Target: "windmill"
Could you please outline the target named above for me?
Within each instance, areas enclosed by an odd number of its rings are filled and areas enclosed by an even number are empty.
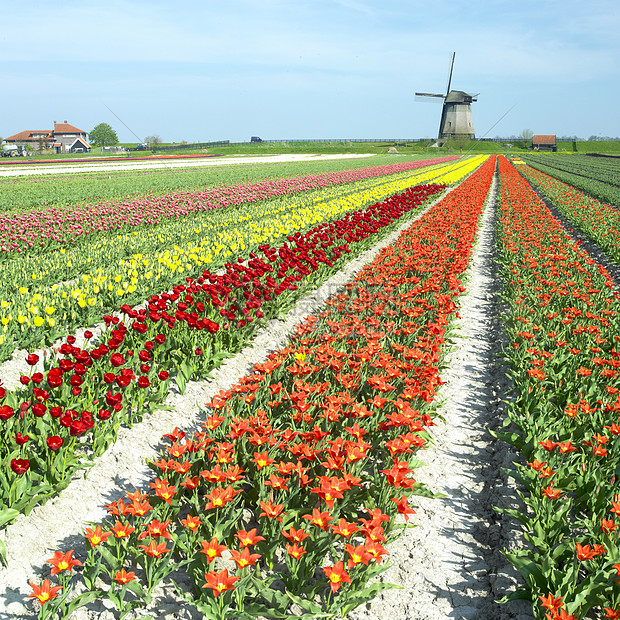
[[[428,93],[415,93],[416,101],[428,101],[440,99],[444,99],[442,110],[438,139],[440,143],[444,140],[450,138],[459,138],[466,137],[469,139],[475,139],[475,132],[473,124],[471,109],[471,103],[476,101],[477,94],[471,95],[462,91],[450,90],[455,56],[454,51],[451,55],[449,77],[445,95]]]

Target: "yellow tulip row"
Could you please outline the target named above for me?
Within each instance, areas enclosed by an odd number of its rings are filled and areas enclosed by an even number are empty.
[[[3,282],[0,288],[0,343],[5,357],[15,344],[24,347],[40,344],[44,332],[47,341],[59,336],[58,332],[84,325],[125,303],[137,303],[152,293],[167,289],[182,276],[199,273],[207,267],[214,268],[248,252],[260,244],[271,244],[287,236],[381,200],[414,185],[435,182],[449,184],[455,183],[477,167],[486,157],[473,158],[358,182],[228,209],[194,214],[183,219],[167,221],[157,226],[99,239],[90,244],[48,253],[38,258],[37,270],[24,271],[35,266],[28,260],[9,261],[4,267]],[[65,281],[53,283],[53,276]]]

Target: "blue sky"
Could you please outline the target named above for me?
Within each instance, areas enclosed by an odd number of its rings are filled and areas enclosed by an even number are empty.
[[[324,138],[419,138],[436,136],[441,105],[414,101],[414,91],[441,92],[446,89],[450,52],[456,52],[452,88],[480,94],[472,112],[478,137],[519,135],[526,127],[537,133],[580,136],[601,135],[620,136],[620,123],[617,111],[620,93],[620,3],[612,0],[489,0],[261,0],[191,1],[127,0],[31,1],[0,0],[3,27],[0,33],[0,137],[26,129],[43,129],[65,120],[88,132],[101,121],[112,125],[122,142],[157,134],[165,141],[248,141],[253,134],[266,139]],[[107,105],[131,130],[127,129],[106,107]]]

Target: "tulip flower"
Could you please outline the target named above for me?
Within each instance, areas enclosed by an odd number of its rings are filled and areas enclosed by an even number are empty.
[[[33,588],[33,592],[27,596],[37,598],[42,606],[49,601],[55,598],[62,589],[62,586],[51,586],[49,580],[45,579],[40,586],[38,586],[32,583],[28,584]]]
[[[335,593],[340,588],[343,583],[351,583],[351,579],[345,569],[342,561],[340,561],[332,566],[323,567],[322,569],[329,581],[332,592]]]
[[[217,572],[213,571],[205,574],[206,583],[201,588],[211,588],[215,597],[216,597],[228,590],[234,589],[234,583],[239,580],[239,577],[233,576],[229,576],[227,568],[222,570],[223,571]]]
[[[57,550],[53,558],[46,560],[46,562],[52,564],[52,568],[51,575],[53,576],[64,571],[70,571],[75,566],[82,566],[82,562],[72,558],[73,550],[70,550],[64,554]]]

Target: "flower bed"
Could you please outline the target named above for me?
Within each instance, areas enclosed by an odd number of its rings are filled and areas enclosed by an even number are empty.
[[[569,236],[511,164],[500,158],[501,177],[499,243],[507,309],[505,323],[510,345],[506,351],[515,384],[515,396],[502,438],[516,446],[524,458],[512,474],[524,489],[525,512],[506,511],[519,521],[532,548],[507,555],[524,577],[528,586],[509,598],[531,597],[537,618],[583,618],[605,613],[608,618],[620,617],[620,550],[616,539],[620,509],[618,490],[620,385],[618,375],[620,356],[618,349],[618,295],[605,269],[595,263]]]
[[[569,156],[557,154],[553,155],[547,153],[543,155],[527,155],[526,159],[529,166],[544,173],[549,174],[559,180],[586,192],[597,199],[617,204],[620,204],[620,167],[616,159],[604,158],[597,158],[580,155],[573,155]]]
[[[160,199],[162,212],[169,215],[149,223],[137,224],[133,230],[116,230],[101,235],[84,234],[81,242],[49,251],[33,248],[30,252],[6,260],[0,285],[0,359],[8,359],[16,347],[28,349],[50,343],[79,327],[90,326],[103,312],[114,310],[121,303],[138,304],[154,291],[166,290],[187,276],[198,276],[204,268],[218,269],[231,257],[244,257],[260,245],[280,243],[287,236],[381,200],[412,185],[433,182],[439,177],[461,176],[481,162],[479,157],[468,161],[367,179],[279,198],[272,195],[268,202],[257,204],[258,195],[232,188],[239,192],[227,208],[193,212],[180,198],[168,209],[165,199]]]
[[[445,331],[456,308],[455,298],[464,290],[458,279],[468,263],[477,224],[494,171],[494,157],[418,221],[358,276],[353,284],[331,301],[329,311],[303,324],[288,347],[275,353],[238,384],[212,402],[202,430],[191,437],[176,429],[166,437],[171,443],[153,467],[158,475],[148,490],[133,492],[108,505],[111,521],[86,529],[90,550],[82,574],[88,591],[73,601],[73,607],[103,596],[124,612],[149,603],[154,586],[174,569],[185,568],[196,584],[195,594],[182,593],[209,618],[280,616],[296,606],[310,617],[328,617],[347,612],[390,585],[366,582],[384,569],[385,544],[397,536],[396,514],[410,515],[409,495],[426,492],[412,477],[417,450],[425,444],[436,389]],[[42,603],[42,615],[66,611],[71,594],[71,554],[58,553],[51,562],[60,577],[62,592],[46,580],[32,592]]]
[[[564,216],[594,242],[616,263],[620,262],[620,211],[587,195],[571,186],[546,174],[528,166],[522,166],[519,171],[538,188],[541,192],[560,212]]]
[[[71,244],[84,239],[89,235],[104,234],[108,231],[160,223],[167,218],[179,218],[193,213],[228,207],[232,205],[269,199],[278,196],[323,188],[402,172],[458,159],[456,156],[447,157],[345,171],[303,176],[286,179],[276,179],[243,184],[214,186],[201,191],[174,192],[165,196],[141,197],[137,200],[108,202],[57,209],[33,210],[23,214],[15,213],[0,216],[0,251],[6,253],[65,244]]]
[[[377,232],[385,233],[393,223],[444,188],[433,185],[416,187],[337,221],[317,226],[306,234],[289,237],[288,243],[278,248],[261,246],[260,251],[264,258],[252,253],[246,266],[241,258],[234,264],[227,264],[224,276],[206,272],[194,282],[190,277],[185,284],[175,286],[172,292],[150,297],[147,308],[138,311],[123,305],[126,321],[107,315],[103,317],[107,327],[96,342],[90,342],[81,349],[72,336],[55,352],[45,357],[43,371],[22,377],[20,389],[12,392],[0,387],[0,417],[4,431],[0,446],[2,464],[0,525],[66,486],[74,470],[85,467],[85,461],[102,453],[114,439],[121,424],[131,425],[165,399],[171,378],[183,392],[188,379],[204,377],[225,358],[240,350],[258,324],[283,312],[308,288],[314,287],[337,269],[339,265],[377,239]],[[26,359],[32,366],[39,361],[39,356],[32,354]]]

